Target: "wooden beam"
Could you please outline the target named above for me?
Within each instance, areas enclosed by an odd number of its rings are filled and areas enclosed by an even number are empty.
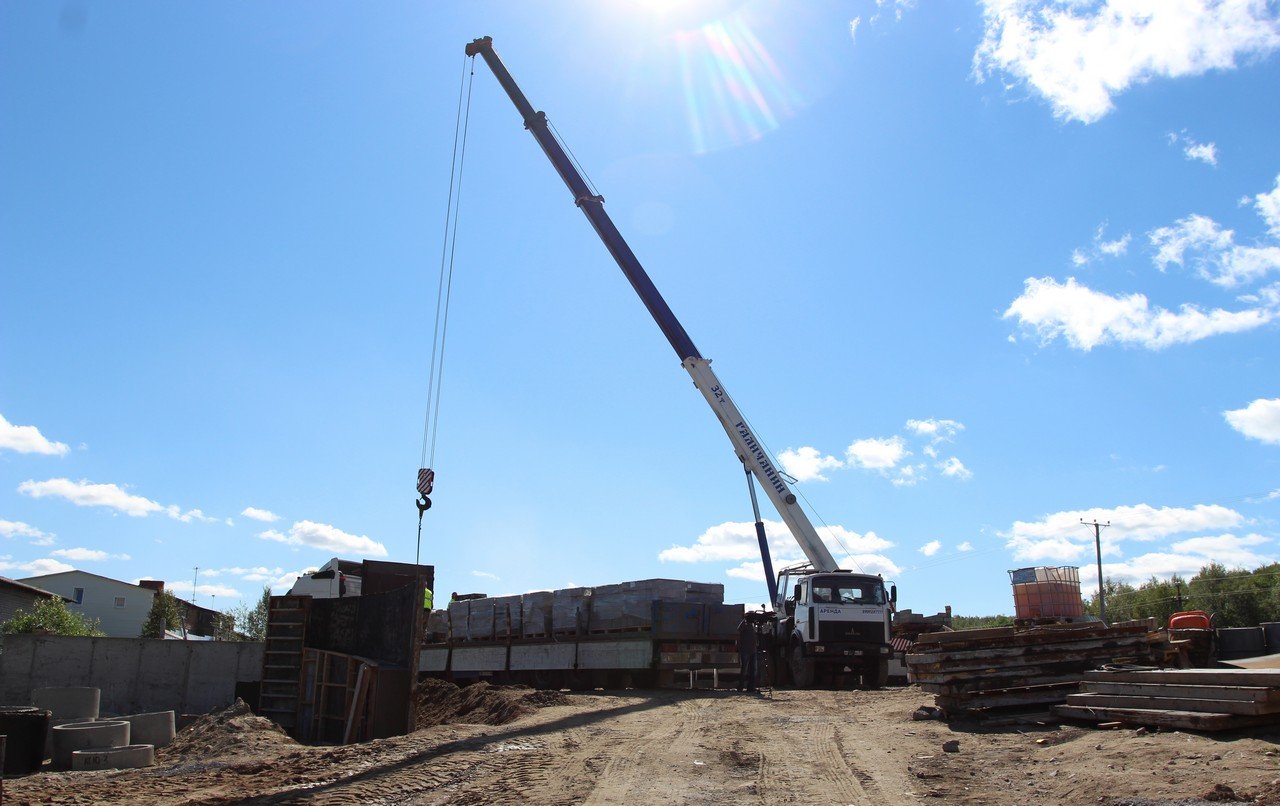
[[[1219,713],[1203,713],[1183,711],[1104,707],[1086,707],[1070,705],[1059,705],[1054,709],[1059,716],[1087,721],[1120,721],[1132,725],[1160,726],[1187,730],[1210,731],[1230,730],[1266,724],[1275,724],[1277,720],[1273,717],[1253,717]]]

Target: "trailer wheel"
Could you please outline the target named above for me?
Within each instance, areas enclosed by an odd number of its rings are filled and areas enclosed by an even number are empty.
[[[802,646],[798,643],[791,648],[790,665],[792,679],[796,688],[806,689],[813,686],[815,673],[815,663],[813,659],[804,656]]]

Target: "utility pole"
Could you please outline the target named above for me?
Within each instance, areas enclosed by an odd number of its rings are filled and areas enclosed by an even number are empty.
[[[197,597],[197,593],[196,589],[198,581],[198,573],[199,567],[195,566],[193,570],[194,571],[193,578],[193,587],[191,601],[193,607],[196,603]]]
[[[1096,521],[1091,522],[1087,522],[1081,519],[1081,524],[1094,527],[1095,534],[1095,544],[1098,574],[1098,587],[1099,609],[1100,618],[1105,625],[1106,619],[1103,576],[1100,543],[1100,529],[1106,527],[1110,527],[1109,521],[1105,523],[1100,523]]]

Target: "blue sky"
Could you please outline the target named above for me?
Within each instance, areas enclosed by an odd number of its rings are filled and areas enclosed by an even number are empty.
[[[551,4],[70,3],[0,4],[0,574],[19,577],[76,567],[127,580],[160,577],[186,592],[199,565],[199,600],[230,604],[337,555],[414,559],[414,499],[464,43],[487,34],[537,109],[544,109],[606,198],[608,209],[693,339],[827,526],[834,553],[897,581],[904,608],[1010,613],[1007,568],[1077,563],[1092,582],[1092,534],[1078,520],[1103,519],[1106,574],[1129,580],[1194,570],[1211,559],[1245,568],[1280,557],[1280,387],[1275,370],[1280,294],[1280,10],[1275,2],[813,2],[608,2]],[[723,432],[485,67],[476,65],[436,454],[437,488],[424,522],[423,559],[437,566],[438,591],[513,592],[661,576],[724,582],[730,601],[764,599],[743,475]],[[778,523],[769,527],[776,560],[799,557]]]

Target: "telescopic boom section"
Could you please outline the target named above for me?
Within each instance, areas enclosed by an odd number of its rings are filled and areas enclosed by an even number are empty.
[[[715,412],[741,459],[759,482],[816,571],[834,571],[838,566],[781,475],[710,367],[710,361],[703,358],[604,209],[604,197],[593,193],[550,129],[545,113],[534,109],[494,50],[490,36],[475,40],[466,46],[466,54],[483,58],[522,116],[525,126],[532,134],[572,194],[576,205],[582,210],[666,337],[695,383]]]

